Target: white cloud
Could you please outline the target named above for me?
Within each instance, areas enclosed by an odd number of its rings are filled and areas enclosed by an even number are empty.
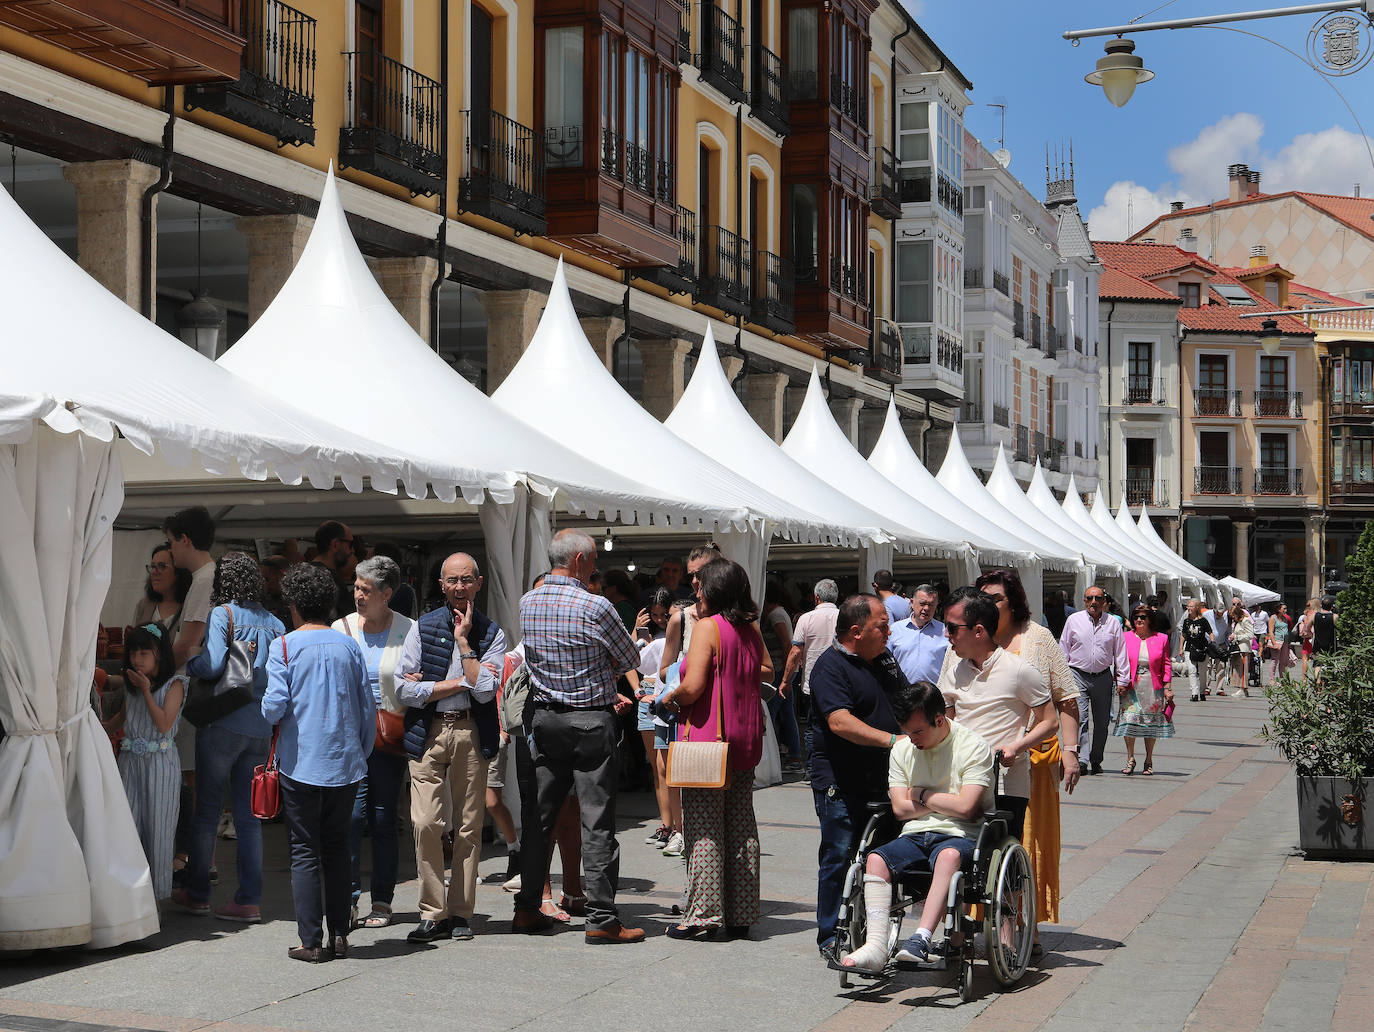
[[[1374,187],[1374,165],[1360,135],[1338,127],[1298,135],[1274,151],[1263,147],[1264,123],[1258,115],[1240,112],[1226,117],[1202,129],[1194,139],[1170,148],[1166,157],[1173,176],[1152,188],[1124,178],[1109,185],[1101,203],[1087,213],[1093,239],[1120,240],[1149,224],[1155,218],[1167,212],[1171,201],[1182,201],[1188,208],[1228,196],[1227,166],[1241,161],[1262,172],[1261,188],[1265,193],[1295,189],[1350,195],[1356,182],[1365,184],[1365,195]]]

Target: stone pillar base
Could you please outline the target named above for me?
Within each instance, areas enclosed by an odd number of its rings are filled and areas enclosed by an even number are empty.
[[[540,315],[548,300],[547,295],[538,291],[522,289],[510,291],[488,291],[484,293],[483,304],[488,323],[487,342],[487,390],[489,394],[495,391],[509,374],[532,340]]]
[[[864,403],[862,398],[856,397],[847,398],[832,398],[829,403],[830,408],[842,431],[852,444],[858,447],[859,441],[859,422]]]
[[[785,373],[757,373],[745,377],[746,409],[758,425],[777,442],[781,443],[784,436],[784,411],[785,393],[789,380]]]
[[[314,219],[298,214],[237,217],[234,223],[246,241],[249,256],[248,315],[250,325],[254,323],[270,304],[288,278],[305,247],[314,223]]]
[[[642,404],[647,411],[660,421],[665,420],[680,399],[685,388],[686,359],[692,349],[692,343],[679,337],[662,340],[642,340],[634,342],[641,355],[643,370]]]
[[[384,292],[402,316],[427,345],[430,341],[431,326],[430,313],[430,292],[438,273],[439,262],[430,255],[387,259],[368,259],[368,263]]]
[[[145,256],[141,252],[141,195],[159,179],[159,167],[130,159],[114,159],[65,165],[61,173],[75,187],[77,202],[77,259],[82,269],[135,310],[140,310],[144,270],[156,271],[156,196],[153,201],[154,228],[151,253]]]
[[[617,317],[587,317],[578,320],[592,347],[606,368],[614,374],[615,370],[615,343],[624,334],[625,326],[624,321]]]

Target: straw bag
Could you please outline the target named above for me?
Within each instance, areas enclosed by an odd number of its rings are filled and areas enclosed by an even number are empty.
[[[723,739],[723,722],[722,703],[724,688],[716,678],[716,713],[717,735],[715,741],[696,741],[684,740],[671,742],[668,750],[666,782],[670,787],[687,788],[719,789],[725,787],[728,777],[728,744]],[[681,724],[684,735],[690,735],[690,725]]]

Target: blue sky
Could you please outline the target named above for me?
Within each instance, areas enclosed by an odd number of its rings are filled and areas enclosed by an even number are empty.
[[[1053,0],[1047,3],[1006,0],[904,0],[918,22],[974,84],[965,126],[994,148],[1000,131],[1000,113],[989,102],[1006,102],[1006,145],[1012,152],[1011,170],[1039,196],[1043,196],[1045,145],[1074,141],[1077,194],[1095,239],[1121,239],[1129,227],[1140,229],[1176,199],[1195,204],[1226,197],[1226,165],[1243,161],[1262,172],[1261,191],[1300,189],[1349,195],[1358,181],[1363,196],[1374,196],[1374,168],[1353,118],[1324,78],[1270,42],[1211,27],[1137,34],[1137,54],[1156,75],[1122,109],[1113,108],[1099,89],[1082,81],[1102,54],[1106,38],[1086,39],[1076,49],[1060,37],[1064,30],[1123,24],[1144,13],[1144,21],[1293,5],[1292,0],[1176,0],[1151,13],[1163,0]],[[1318,16],[1307,15],[1236,24],[1232,27],[1261,35],[1305,56],[1308,34]],[[1362,71],[1331,81],[1374,133],[1374,68],[1374,63]]]

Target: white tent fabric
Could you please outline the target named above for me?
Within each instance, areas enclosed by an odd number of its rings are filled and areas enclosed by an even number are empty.
[[[1265,603],[1281,601],[1281,597],[1278,593],[1232,576],[1228,576],[1220,579],[1219,584],[1223,586],[1233,595],[1239,595],[1243,605],[1248,607]]]
[[[1076,586],[1076,599],[1081,597],[1089,583],[1102,582],[1106,587],[1115,588],[1122,598],[1126,597],[1127,587],[1126,572],[1119,557],[1105,548],[1095,535],[1081,527],[1070,519],[1052,493],[1038,464],[1033,472],[1030,484],[1023,494],[1011,473],[1004,454],[1000,453],[988,486],[1000,501],[1022,499],[1043,523],[1045,532],[1081,551],[1089,566],[1085,576]]]
[[[725,467],[663,426],[626,392],[593,352],[577,319],[560,260],[543,315],[528,348],[492,397],[494,403],[608,469],[632,471],[646,495],[692,499],[692,509],[660,505],[651,513],[669,526],[676,519],[684,529],[713,524],[763,534],[763,520],[773,524],[778,532],[801,541],[823,541],[827,523],[791,500],[781,499],[753,483],[747,475]],[[639,519],[647,523],[648,510]]]
[[[1147,593],[1155,593],[1160,579],[1178,581],[1175,575],[1161,568],[1162,564],[1152,557],[1143,555],[1137,546],[1124,536],[1113,517],[1098,485],[1094,495],[1093,504],[1088,514],[1093,524],[1098,527],[1104,540],[1109,542],[1144,571]],[[1176,587],[1172,595],[1177,596]]]
[[[1192,570],[1201,587],[1204,600],[1210,600],[1212,605],[1219,604],[1220,591],[1217,580],[1176,555],[1156,532],[1145,508],[1142,504],[1137,524],[1141,536],[1157,553],[1162,552],[1174,555],[1184,564],[1185,568]]]
[[[1063,502],[1058,505],[1060,509],[1076,527],[1079,533],[1095,543],[1099,553],[1122,568],[1123,574],[1137,581],[1147,581],[1153,576],[1155,563],[1147,563],[1136,556],[1123,552],[1093,519],[1079,495],[1074,477],[1071,473]],[[1124,603],[1128,592],[1122,592],[1118,598]]]
[[[840,429],[824,398],[817,370],[813,367],[804,402],[782,445],[784,451],[814,475],[840,486],[886,520],[889,530],[897,526],[895,547],[905,552],[955,561],[952,580],[966,584],[970,570],[976,578],[978,569],[975,555],[962,528],[903,491],[866,461]],[[892,544],[872,543],[866,553],[866,581],[878,569],[891,564]]]
[[[1162,565],[1162,570],[1173,572],[1178,586],[1176,591],[1171,592],[1167,607],[1170,616],[1176,624],[1181,617],[1184,596],[1202,597],[1203,581],[1197,572],[1171,551],[1163,555],[1147,540],[1130,513],[1124,497],[1114,518],[1122,535],[1134,544],[1138,553],[1144,556],[1157,558]]]

